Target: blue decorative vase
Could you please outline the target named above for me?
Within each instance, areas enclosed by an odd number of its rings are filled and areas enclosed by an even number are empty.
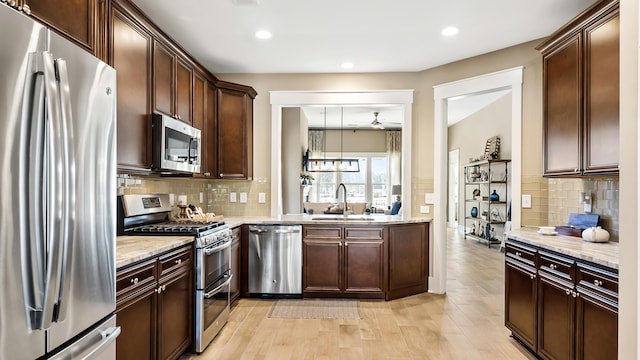
[[[470,213],[472,217],[476,218],[478,214],[478,208],[476,207],[472,207]]]
[[[499,201],[499,193],[498,195],[495,189],[494,189],[492,193],[490,195],[490,201]]]

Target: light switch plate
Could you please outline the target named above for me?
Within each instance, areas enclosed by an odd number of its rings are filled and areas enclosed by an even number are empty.
[[[240,192],[240,203],[246,203],[247,201],[247,193],[245,192]]]
[[[170,193],[169,196],[169,201],[171,206],[174,206],[175,204],[175,195],[172,193]]]
[[[522,208],[532,208],[532,199],[530,194],[523,194],[521,198],[521,204]]]
[[[236,192],[231,192],[230,195],[230,202],[237,202],[237,196]]]
[[[200,192],[199,195],[199,202],[202,203],[204,202],[204,196],[203,192]]]
[[[421,207],[420,205],[420,213],[422,213],[426,214],[430,213],[430,206],[426,205],[422,205]]]
[[[264,192],[260,192],[258,195],[258,202],[261,203],[265,203],[266,201],[266,194]]]
[[[425,204],[434,204],[435,202],[435,197],[434,193],[425,193]]]

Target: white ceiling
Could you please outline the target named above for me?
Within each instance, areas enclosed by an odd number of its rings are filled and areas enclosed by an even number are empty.
[[[258,0],[260,5],[236,5],[233,0],[132,0],[159,26],[213,73],[312,73],[345,72],[410,72],[419,71],[547,36],[591,4],[596,0],[437,0]],[[267,29],[273,33],[273,38],[261,41],[254,36],[256,30]],[[456,36],[442,37],[441,30],[447,26],[457,26],[460,30]],[[347,61],[354,63],[354,68],[344,71],[339,65]],[[252,0],[241,0],[236,2],[251,4]]]

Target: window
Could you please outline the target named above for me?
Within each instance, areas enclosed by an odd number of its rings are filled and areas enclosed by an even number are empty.
[[[390,205],[389,196],[389,188],[388,163],[386,155],[382,155],[378,153],[368,154],[348,154],[344,153],[344,158],[358,158],[360,165],[360,172],[313,172],[311,173],[314,178],[313,185],[309,194],[309,201],[316,202],[334,202],[336,198],[336,189],[338,184],[344,183],[347,189],[347,202],[352,203],[368,203],[375,207],[383,209]]]

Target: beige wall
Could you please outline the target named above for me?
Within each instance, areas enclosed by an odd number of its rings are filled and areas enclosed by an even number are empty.
[[[307,121],[302,112],[299,108],[289,108],[283,109],[282,126],[282,154],[283,204],[283,209],[284,213],[302,213],[302,188],[300,184],[300,174],[302,171],[302,158],[307,146]]]
[[[524,65],[523,98],[523,175],[537,175],[541,173],[542,102],[541,57],[535,46],[541,41],[533,41],[527,43],[416,73],[371,73],[331,74],[219,74],[219,79],[245,84],[253,87],[259,93],[254,103],[254,134],[262,134],[254,137],[254,176],[268,179],[270,175],[270,140],[271,114],[271,106],[269,100],[269,91],[286,90],[371,90],[414,89],[412,135],[413,206],[412,215],[419,216],[418,207],[424,203],[424,192],[433,191],[433,168],[434,98],[433,86],[444,83]]]

